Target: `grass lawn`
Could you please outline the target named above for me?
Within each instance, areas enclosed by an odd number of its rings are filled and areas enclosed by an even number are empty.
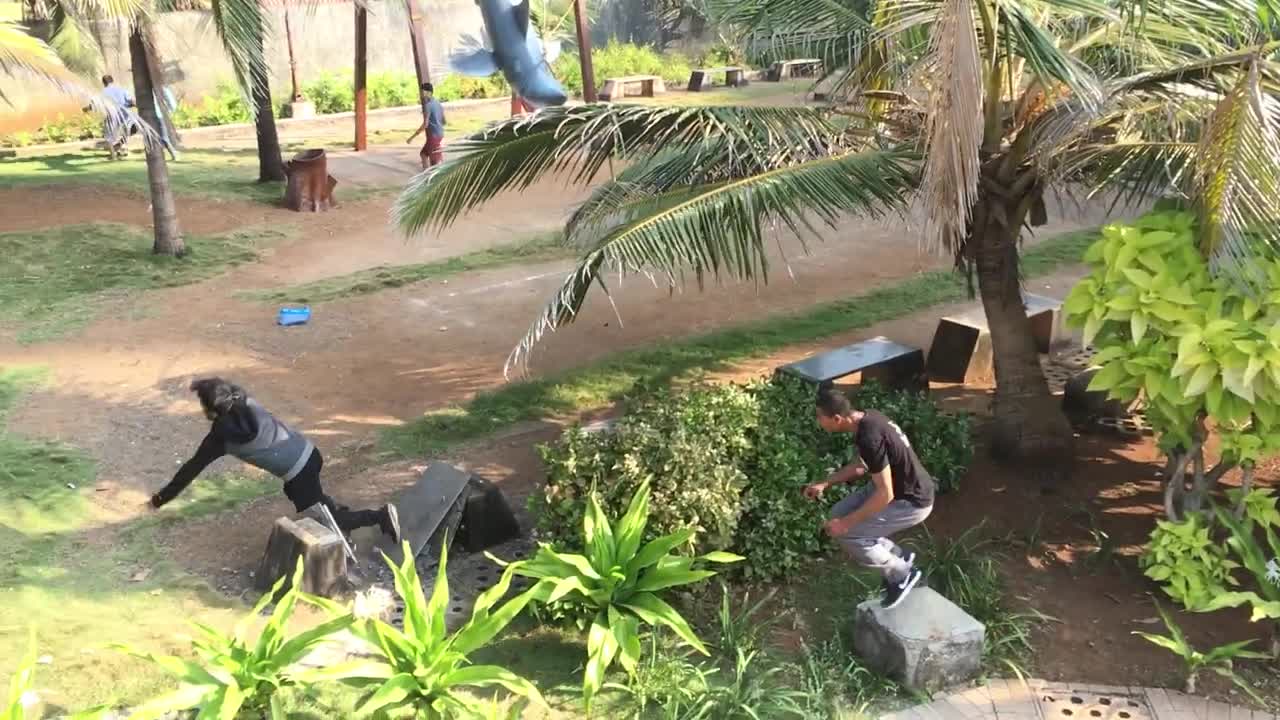
[[[152,236],[147,229],[127,225],[99,223],[0,234],[0,252],[7,260],[0,268],[0,324],[15,327],[19,341],[29,343],[55,339],[83,327],[93,319],[103,299],[128,292],[185,285],[220,274],[232,266],[257,260],[259,248],[284,236],[279,230],[245,229],[214,236],[190,236],[186,238],[188,253],[183,259],[151,254]]]
[[[513,265],[545,262],[573,257],[573,251],[561,245],[561,233],[547,233],[527,240],[426,263],[376,267],[347,274],[277,289],[246,292],[244,296],[251,299],[269,302],[291,303],[315,303],[370,294],[428,280],[444,278],[467,272]]]
[[[786,347],[861,328],[941,304],[963,300],[967,291],[963,277],[951,271],[932,271],[849,299],[820,305],[798,314],[779,316],[649,348],[618,353],[598,363],[541,379],[511,383],[491,392],[482,393],[464,405],[435,411],[383,433],[382,444],[389,452],[405,457],[422,457],[449,445],[482,437],[516,423],[546,419],[603,407],[643,388],[663,385],[698,372],[712,371]],[[1023,254],[1022,271],[1031,278],[1077,262],[1097,235],[1094,230],[1069,233],[1043,241]]]
[[[180,647],[173,635],[187,631],[186,620],[195,618],[221,626],[230,623],[236,604],[178,570],[152,540],[159,526],[239,505],[271,488],[260,481],[235,475],[220,476],[194,486],[173,512],[147,518],[124,526],[112,526],[91,502],[94,462],[72,446],[14,435],[4,428],[5,417],[23,391],[42,382],[43,372],[33,368],[0,369],[0,506],[5,507],[0,523],[0,678],[7,678],[27,648],[29,627],[36,629],[40,655],[50,656],[51,664],[38,666],[38,688],[56,706],[76,708],[113,699],[136,700],[161,689],[163,679],[139,662],[106,649],[108,642],[127,642],[170,652]]]
[[[41,186],[67,184],[105,185],[145,195],[149,193],[146,165],[139,145],[135,143],[129,156],[125,160],[111,161],[103,151],[94,150],[12,159],[0,159],[0,186]],[[252,149],[220,150],[196,149],[182,152],[179,162],[168,161],[171,186],[175,194],[207,199],[244,200],[271,205],[280,204],[284,191],[284,183],[259,183],[256,151]],[[350,202],[358,201],[386,191],[384,187],[344,186],[342,200]]]

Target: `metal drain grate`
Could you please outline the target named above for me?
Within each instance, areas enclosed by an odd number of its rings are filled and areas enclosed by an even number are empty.
[[[1049,385],[1051,392],[1055,394],[1062,393],[1067,382],[1076,375],[1092,366],[1096,351],[1090,346],[1048,356],[1041,356],[1041,365]]]
[[[1154,720],[1154,713],[1142,697],[1114,694],[1101,694],[1082,692],[1061,692],[1045,691],[1040,697],[1040,703],[1043,716],[1047,720]]]

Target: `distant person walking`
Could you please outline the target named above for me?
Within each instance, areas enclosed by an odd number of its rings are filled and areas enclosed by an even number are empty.
[[[153,92],[153,100],[155,104],[159,126],[158,130],[163,148],[168,152],[172,160],[176,162],[179,158],[178,152],[168,132],[168,123],[165,116],[172,118],[172,113],[178,109],[178,102],[170,89],[165,85],[163,92],[164,105],[162,106],[159,98]]]
[[[411,144],[421,133],[426,132],[426,141],[420,153],[421,167],[425,169],[443,162],[443,152],[442,148],[446,121],[442,105],[434,96],[434,89],[433,84],[428,82],[421,85],[421,104],[425,120],[406,142]]]
[[[135,103],[133,96],[121,86],[115,84],[114,79],[110,74],[102,75],[101,81],[104,87],[103,96],[110,104],[105,113],[103,129],[104,136],[112,161],[127,154],[125,146],[130,136],[135,130],[136,117],[133,110]]]

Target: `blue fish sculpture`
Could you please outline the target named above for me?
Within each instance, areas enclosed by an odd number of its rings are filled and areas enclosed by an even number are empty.
[[[563,105],[567,98],[566,92],[550,71],[549,64],[559,55],[559,42],[550,42],[545,49],[530,21],[529,0],[477,0],[492,50],[481,48],[468,48],[451,54],[450,63],[455,72],[470,76],[487,77],[500,70],[510,85],[523,98],[535,107],[556,106]]]

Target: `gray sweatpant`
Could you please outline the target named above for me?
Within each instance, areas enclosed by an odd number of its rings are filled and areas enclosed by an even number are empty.
[[[921,508],[904,499],[895,499],[881,511],[848,531],[836,540],[859,565],[879,570],[888,581],[894,583],[903,581],[912,568],[901,556],[901,550],[887,537],[922,523],[932,512],[932,505]],[[874,486],[868,483],[837,503],[831,511],[831,518],[843,517],[859,509],[873,494]]]

